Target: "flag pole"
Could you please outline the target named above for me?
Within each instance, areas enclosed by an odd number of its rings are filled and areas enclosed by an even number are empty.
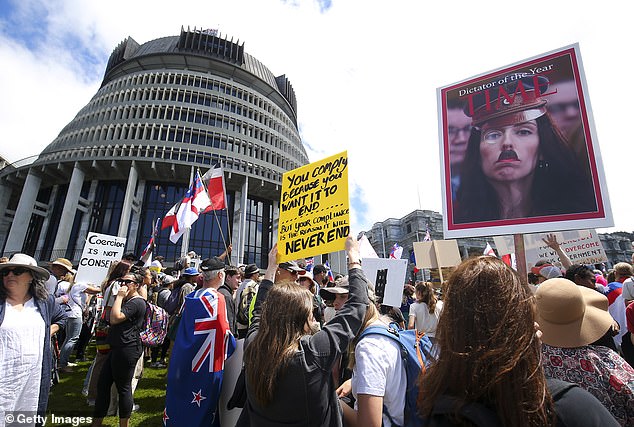
[[[209,199],[212,207],[212,211],[220,232],[224,247],[226,252],[228,249],[227,241],[226,241],[222,227],[217,215],[215,209],[213,209],[213,203],[209,197]],[[227,214],[227,217],[228,229],[227,231],[230,239],[229,221],[228,210],[226,206],[226,202],[225,203],[225,208],[224,208]],[[198,173],[200,177],[204,176],[200,174],[200,171],[198,167]],[[223,184],[224,182],[224,170],[223,172]],[[224,196],[226,201],[226,195],[226,193]],[[204,191],[207,191],[206,187]],[[223,191],[224,189],[224,184],[223,186]],[[201,180],[202,182],[202,177]]]

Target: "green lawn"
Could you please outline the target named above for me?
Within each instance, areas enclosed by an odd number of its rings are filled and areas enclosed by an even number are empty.
[[[88,361],[79,363],[73,373],[63,374],[59,384],[52,386],[48,407],[48,412],[58,416],[87,417],[92,416],[93,407],[88,406],[86,399],[81,393],[84,379],[95,353],[94,344],[91,343],[86,352]],[[134,402],[140,406],[139,411],[133,412],[130,421],[130,426],[155,427],[163,426],[162,419],[165,397],[167,369],[150,368],[147,362],[145,368],[134,395]],[[118,427],[118,417],[106,417],[103,425]],[[53,424],[47,423],[47,425],[71,425],[69,424]]]

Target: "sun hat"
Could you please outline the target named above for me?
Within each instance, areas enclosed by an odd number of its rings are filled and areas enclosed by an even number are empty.
[[[72,264],[68,259],[64,258],[57,258],[56,260],[49,263],[49,265],[57,265],[62,267],[66,269],[68,272],[75,273],[75,271]]]
[[[189,267],[185,269],[182,274],[184,276],[197,276],[200,274],[198,270],[194,267]]]
[[[543,277],[547,279],[551,279],[555,278],[562,277],[562,273],[560,269],[558,267],[550,265],[551,266],[544,266],[540,268],[538,275]]]
[[[17,267],[22,267],[26,268],[31,271],[31,274],[37,279],[47,280],[51,274],[47,270],[43,268],[38,266],[36,260],[30,256],[22,253],[17,253],[12,256],[7,263],[0,264],[0,271]]]
[[[613,323],[613,318],[608,312],[608,301],[606,297],[594,290],[577,285],[568,279],[560,278],[546,280],[540,285],[535,294],[537,310],[537,321],[542,332],[542,342],[555,347],[570,348],[579,347],[591,344],[600,338],[609,330]]]
[[[349,293],[349,283],[347,277],[343,277],[335,281],[334,286],[322,287],[319,292],[322,298],[331,300],[335,298],[337,294],[345,294]]]

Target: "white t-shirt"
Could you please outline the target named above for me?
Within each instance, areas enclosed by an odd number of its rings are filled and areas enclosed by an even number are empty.
[[[355,364],[351,383],[353,395],[357,398],[357,394],[364,394],[383,397],[383,402],[392,419],[399,425],[404,425],[404,413],[407,378],[400,351],[400,347],[398,343],[387,337],[379,335],[368,335],[359,341],[355,349]],[[392,426],[387,416],[383,413],[383,426]],[[386,325],[380,322],[376,322],[377,325]]]
[[[415,327],[417,331],[424,332],[431,337],[435,337],[436,328],[442,309],[443,305],[442,301],[437,301],[434,313],[429,313],[429,306],[425,303],[413,303],[410,307],[409,317],[415,317]]]

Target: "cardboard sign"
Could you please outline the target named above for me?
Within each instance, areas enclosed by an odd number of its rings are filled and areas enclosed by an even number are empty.
[[[540,232],[613,226],[610,204],[578,46],[575,44],[437,89],[443,187],[443,217],[444,237],[449,238]],[[518,199],[517,194],[526,194]]]
[[[345,248],[345,241],[350,231],[348,184],[347,152],[344,152],[293,170],[283,174],[278,233],[278,263],[341,250]]]
[[[375,295],[382,298],[382,304],[394,307],[400,307],[402,302],[402,297],[407,271],[408,260],[404,259],[363,258],[363,270],[367,279],[375,285]]]
[[[607,256],[603,248],[599,237],[595,230],[579,230],[558,232],[554,233],[561,248],[570,259],[573,264],[593,264],[607,261]],[[540,260],[545,260],[554,265],[562,267],[561,261],[555,251],[550,248],[541,240],[546,237],[546,233],[540,234],[528,234],[524,235],[524,242],[527,266],[527,272]],[[499,236],[493,238],[500,255],[506,254],[514,252],[513,236]]]
[[[434,241],[414,242],[413,246],[415,254],[417,268],[428,268],[453,267],[461,263],[461,258],[456,240],[432,240]]]
[[[85,283],[99,286],[106,277],[110,266],[113,261],[117,261],[121,259],[125,250],[126,238],[90,232],[88,235],[82,254],[75,279],[76,283]]]

